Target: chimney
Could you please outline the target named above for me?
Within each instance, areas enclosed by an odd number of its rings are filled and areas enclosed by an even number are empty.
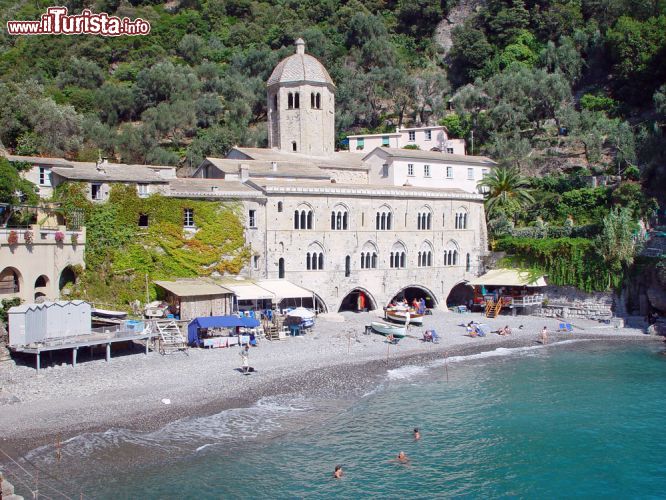
[[[96,169],[100,172],[106,173],[106,170],[105,170],[109,163],[108,162],[108,158],[106,157],[101,157],[101,154],[96,163]]]
[[[245,164],[241,164],[240,167],[240,181],[242,182],[246,182],[249,178],[250,174],[249,170],[249,165]]]
[[[279,164],[275,161],[271,161],[271,169],[273,172],[277,171],[278,165]]]
[[[305,51],[305,43],[303,39],[302,38],[298,38],[294,43],[296,47],[296,54],[304,55]]]

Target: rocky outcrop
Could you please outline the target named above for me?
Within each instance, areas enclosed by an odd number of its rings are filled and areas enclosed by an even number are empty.
[[[0,499],[5,500],[23,500],[24,497],[14,494],[14,486],[10,482],[3,478],[2,472],[0,474]]]
[[[478,10],[486,2],[483,0],[461,0],[457,5],[452,8],[447,17],[440,22],[437,27],[434,35],[436,43],[442,48],[446,57],[452,46],[452,30],[457,26],[464,24],[465,20]]]

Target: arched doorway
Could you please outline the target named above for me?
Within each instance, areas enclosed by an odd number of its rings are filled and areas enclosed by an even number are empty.
[[[19,271],[12,267],[6,267],[0,274],[0,294],[12,294],[19,293],[21,289],[22,283],[22,277]]]
[[[62,271],[60,275],[59,282],[59,290],[62,291],[67,285],[71,285],[75,284],[77,279],[76,274],[71,266],[66,266]]]
[[[466,282],[462,282],[455,285],[451,290],[448,296],[446,301],[447,307],[452,307],[462,305],[468,306],[469,307],[474,296],[474,288]]]
[[[348,292],[347,294],[342,300],[339,307],[338,312],[347,311],[352,311],[357,312],[374,310],[377,308],[376,301],[368,291],[361,288],[355,288]]]
[[[318,295],[317,294],[313,294],[314,298],[314,307],[318,314],[319,313],[327,313],[328,309],[325,303],[322,298]]]
[[[41,298],[46,297],[48,289],[47,288],[49,284],[49,278],[44,275],[40,275],[36,280],[34,286],[34,299],[36,300]]]
[[[436,307],[438,302],[436,296],[427,288],[420,285],[411,285],[402,289],[393,297],[391,301],[401,301],[405,299],[411,304],[414,299],[419,300],[423,298],[425,301],[427,309],[432,309]]]

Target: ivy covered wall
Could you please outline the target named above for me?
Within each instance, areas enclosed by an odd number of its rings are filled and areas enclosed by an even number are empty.
[[[109,201],[103,204],[94,204],[86,198],[86,185],[82,183],[68,183],[57,187],[54,198],[62,203],[64,214],[71,208],[81,208],[84,212],[87,229],[86,268],[73,288],[72,297],[125,309],[132,300],[145,301],[147,291],[151,301],[157,296],[152,280],[239,273],[251,256],[250,248],[245,245],[240,202],[228,203],[170,198],[157,194],[144,198],[139,197],[133,185],[113,185]],[[185,208],[193,209],[196,231],[183,230],[183,212]],[[147,215],[148,227],[139,227],[139,217]]]

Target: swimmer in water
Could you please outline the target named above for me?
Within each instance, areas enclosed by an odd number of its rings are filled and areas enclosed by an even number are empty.
[[[333,475],[334,478],[338,479],[342,478],[343,474],[342,466],[340,465],[336,465],[335,468]]]
[[[421,436],[418,428],[414,428],[413,432],[414,440],[416,441],[420,440]]]

